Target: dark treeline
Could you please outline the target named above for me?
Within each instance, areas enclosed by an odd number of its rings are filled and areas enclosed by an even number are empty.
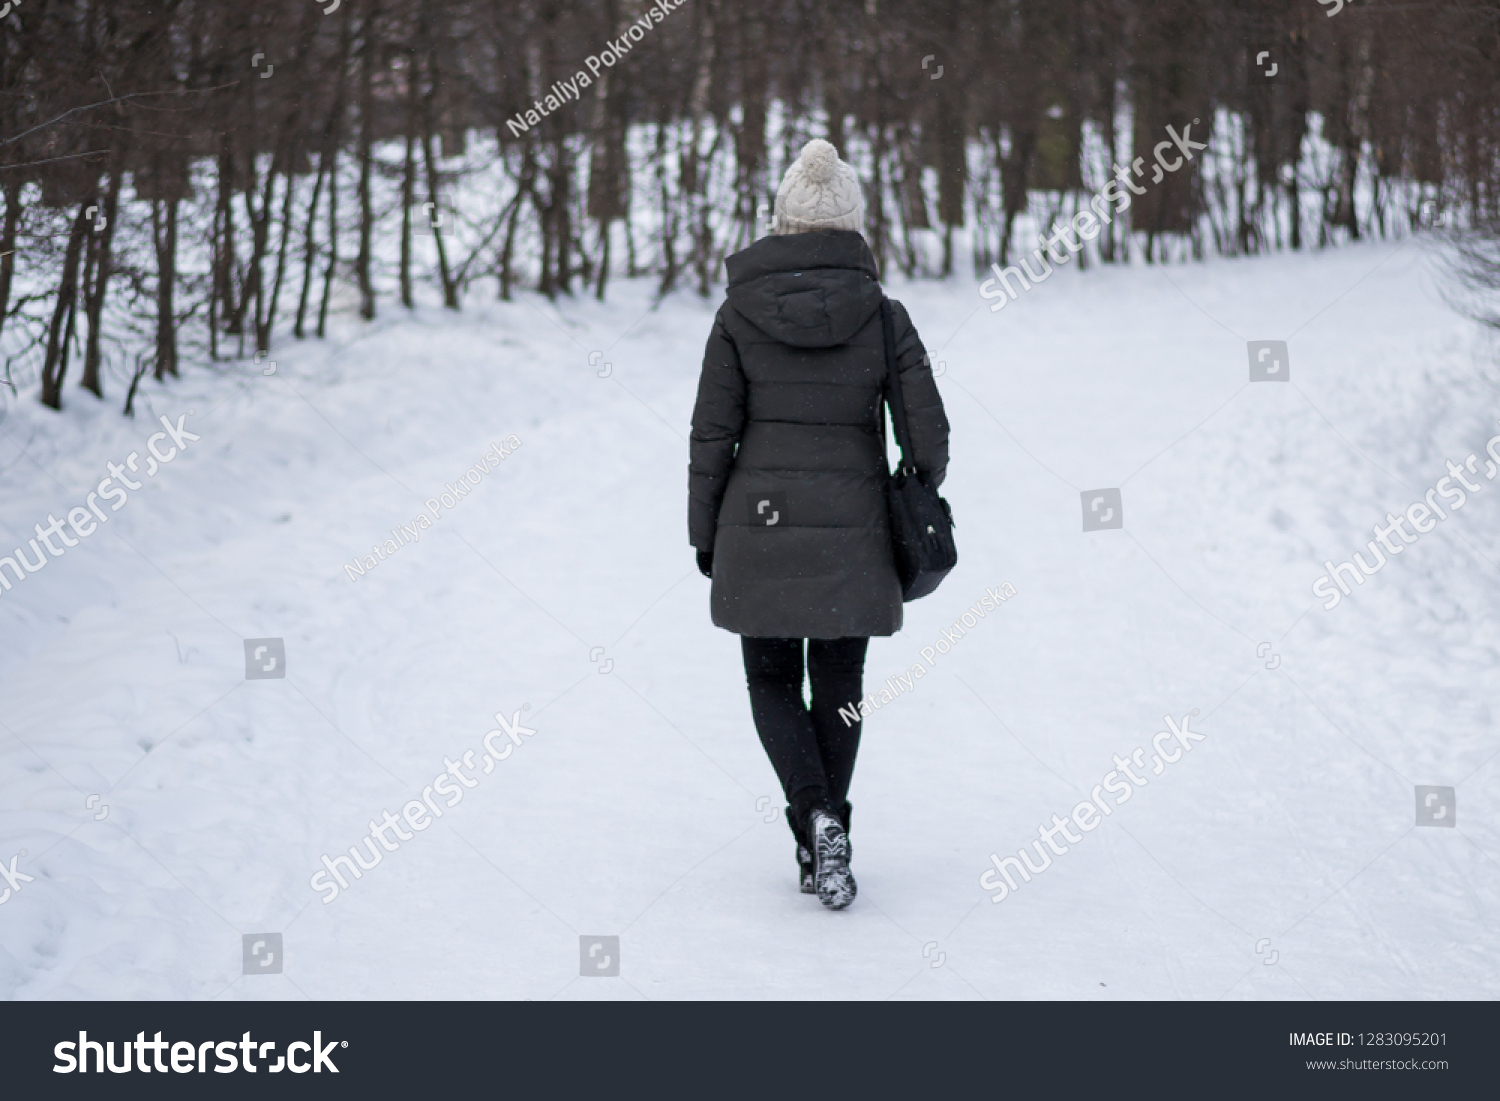
[[[760,5],[701,0],[650,9],[642,0],[26,0],[0,19],[0,344],[8,384],[39,382],[40,400],[60,409],[66,377],[102,398],[107,377],[120,380],[128,409],[144,375],[175,376],[188,355],[207,361],[271,348],[274,337],[324,335],[331,310],[346,304],[367,319],[427,292],[457,310],[472,287],[493,280],[493,293],[604,294],[611,277],[650,275],[662,295],[684,285],[706,295],[725,255],[763,233],[779,170],[810,136],[827,136],[867,180],[867,233],[879,261],[913,276],[948,276],[964,246],[976,268],[1007,260],[1083,205],[1114,172],[1188,124],[1209,149],[1144,193],[1081,255],[1080,263],[1251,253],[1402,233],[1441,214],[1472,227],[1500,218],[1500,3],[1469,1],[1336,5],[1336,0],[770,0]]]

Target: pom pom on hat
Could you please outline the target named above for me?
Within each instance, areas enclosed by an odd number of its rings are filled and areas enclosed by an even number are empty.
[[[813,139],[805,145],[798,159],[802,166],[807,181],[816,184],[824,184],[832,178],[840,163],[838,153],[832,144],[822,139]]]
[[[824,229],[846,229],[863,232],[864,200],[862,186],[857,174],[849,165],[841,160],[834,145],[822,139],[813,139],[804,146],[799,156],[787,170],[776,195],[773,222],[773,233],[784,234]]]

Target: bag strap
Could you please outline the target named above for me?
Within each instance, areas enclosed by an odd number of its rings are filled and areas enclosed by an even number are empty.
[[[895,344],[893,314],[890,299],[883,298],[881,308],[883,334],[887,367],[886,401],[890,408],[897,443],[901,457],[899,470],[909,475],[915,474],[916,468],[913,461],[908,419],[900,377]]]

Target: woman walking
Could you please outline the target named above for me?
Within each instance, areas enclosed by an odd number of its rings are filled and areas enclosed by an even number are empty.
[[[862,235],[864,207],[860,180],[828,141],[807,143],[777,189],[772,234],[727,259],[728,291],[708,340],[692,423],[688,530],[702,572],[711,578],[712,623],[741,636],[753,721],[787,798],[787,820],[796,839],[802,889],[833,910],[848,906],[857,891],[849,866],[850,787],[862,724],[839,717],[862,698],[862,674],[869,637],[893,635],[902,625],[902,589],[894,559],[887,511],[883,397],[887,373],[881,290],[872,254]],[[894,342],[918,475],[935,489],[946,474],[948,423],[920,341],[902,305],[891,302]],[[803,676],[810,681],[811,707],[803,702]]]

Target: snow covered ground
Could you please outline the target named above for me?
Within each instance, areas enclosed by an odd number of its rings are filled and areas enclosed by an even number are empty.
[[[0,864],[28,876],[0,907],[0,992],[11,998],[1494,998],[1500,991],[1500,734],[1496,727],[1500,486],[1483,478],[1485,442],[1499,431],[1495,351],[1441,301],[1441,262],[1421,239],[1307,255],[1060,274],[992,316],[969,278],[896,287],[930,348],[954,432],[949,483],[962,563],[935,595],[909,606],[903,633],[871,643],[867,686],[909,669],[989,587],[1017,590],[869,721],[852,794],[857,903],[839,914],[800,894],[774,777],[753,732],[735,637],[713,628],[685,535],[686,436],[703,342],[716,302],[679,294],[652,312],[648,285],[616,283],[609,300],[469,302],[462,315],[392,308],[368,329],[346,316],[334,340],[278,346],[275,367],[191,368],[132,421],[74,391],[61,418],[25,398],[0,425],[0,555],[76,505],[168,419],[198,435],[87,539],[0,595]],[[1472,452],[1483,490],[1329,611],[1310,586]],[[979,877],[1073,808],[1140,746],[1148,784],[996,905]],[[312,877],[405,805],[380,862],[326,903]],[[511,451],[424,531],[412,519],[495,443]],[[1288,340],[1291,384],[1248,382],[1247,340]],[[1083,532],[1083,490],[1119,488],[1124,528]],[[1194,711],[1192,751],[1151,775],[1152,737]],[[473,785],[438,818],[416,806],[449,761]],[[245,640],[284,639],[284,666],[248,680]],[[420,537],[352,579],[346,568],[405,523]],[[484,773],[485,736],[519,711],[517,743]],[[1440,825],[1417,826],[1417,784],[1454,788],[1426,809]]]

